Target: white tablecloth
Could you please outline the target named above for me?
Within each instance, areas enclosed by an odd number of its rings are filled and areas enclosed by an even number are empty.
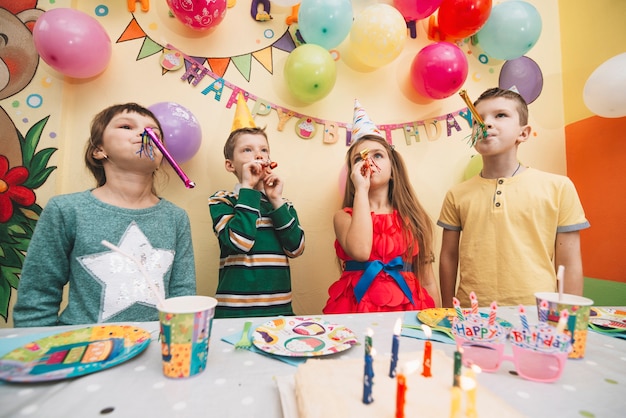
[[[236,350],[221,338],[241,331],[245,319],[214,319],[207,368],[202,374],[188,379],[172,380],[162,376],[160,347],[158,341],[158,322],[136,324],[152,332],[154,340],[145,352],[114,368],[72,379],[46,383],[0,383],[0,417],[7,417],[195,417],[282,418],[280,399],[275,377],[293,375],[297,369],[292,365],[245,350]],[[551,384],[530,382],[510,373],[515,367],[508,361],[495,373],[480,373],[477,381],[499,396],[516,409],[528,417],[623,417],[626,409],[626,340],[604,336],[589,331],[585,359],[568,361],[561,380]],[[370,327],[374,332],[374,346],[379,353],[390,352],[394,322],[404,313],[324,315],[324,320],[348,326],[362,342],[365,330]],[[0,356],[17,347],[55,332],[78,327],[0,329]],[[400,351],[414,351],[423,349],[424,340],[401,337]],[[518,325],[515,307],[499,307],[498,316]],[[363,358],[363,347],[359,345],[344,351],[343,356]],[[433,342],[433,346],[450,354],[455,350],[454,345]],[[528,316],[533,324],[537,309],[528,306]],[[260,324],[269,318],[252,318],[253,324]]]

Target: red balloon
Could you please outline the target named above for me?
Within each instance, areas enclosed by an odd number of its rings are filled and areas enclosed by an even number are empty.
[[[447,42],[437,42],[427,46],[420,50],[413,60],[410,72],[411,82],[417,93],[424,97],[435,99],[442,99],[450,96],[460,89],[467,77],[468,71],[468,64],[467,59],[463,51],[457,45]]]
[[[462,39],[477,33],[486,22],[491,12],[492,4],[492,0],[443,0],[439,8],[438,15],[438,22],[440,33],[447,39]]]

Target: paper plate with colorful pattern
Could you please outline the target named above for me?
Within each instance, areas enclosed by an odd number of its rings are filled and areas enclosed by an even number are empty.
[[[328,322],[318,317],[282,317],[264,323],[255,329],[253,336],[253,344],[259,349],[265,352],[281,356],[302,357],[310,357],[327,355],[337,353],[348,349],[358,341],[353,332],[344,326]]]
[[[4,355],[0,359],[0,379],[13,382],[33,382],[58,380],[76,377],[96,372],[113,367],[134,357],[144,351],[150,343],[150,333],[146,330],[135,326],[117,325],[102,325],[66,331],[33,341]]]

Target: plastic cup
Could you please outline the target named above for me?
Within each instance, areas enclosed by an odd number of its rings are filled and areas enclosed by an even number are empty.
[[[589,322],[590,309],[594,302],[591,299],[580,296],[567,294],[563,294],[561,300],[559,300],[559,293],[553,292],[539,292],[535,294],[539,317],[541,320],[540,304],[545,299],[548,303],[547,322],[553,326],[557,326],[561,311],[567,308],[569,315],[566,327],[564,331],[570,335],[572,339],[572,350],[568,357],[571,358],[583,358],[585,353],[588,326]]]
[[[159,308],[160,332],[163,372],[166,377],[175,379],[191,377],[202,372],[206,367],[212,323],[217,302],[215,298],[204,296],[182,296],[166,299]]]

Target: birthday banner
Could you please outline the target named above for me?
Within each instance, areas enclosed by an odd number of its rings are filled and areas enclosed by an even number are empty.
[[[352,123],[328,120],[300,113],[271,102],[252,93],[228,81],[224,77],[228,64],[232,62],[240,73],[249,81],[251,67],[241,64],[248,61],[254,56],[270,73],[272,69],[271,59],[262,58],[272,53],[273,47],[290,53],[297,46],[288,30],[270,47],[246,55],[246,57],[215,58],[190,56],[171,44],[161,45],[150,38],[141,27],[134,17],[116,42],[118,43],[139,39],[144,39],[137,60],[143,59],[162,52],[161,61],[163,75],[184,67],[185,71],[181,78],[194,88],[207,76],[214,80],[200,92],[205,96],[212,95],[215,101],[221,102],[225,87],[231,91],[225,105],[229,110],[236,101],[237,96],[240,91],[246,100],[251,99],[256,102],[251,110],[253,116],[267,117],[276,114],[277,131],[283,131],[287,122],[295,118],[295,132],[300,138],[307,140],[315,138],[321,129],[323,144],[335,144],[343,133],[346,147],[350,145]],[[385,134],[386,140],[391,144],[393,131],[402,130],[407,146],[420,141],[425,137],[427,141],[435,141],[440,138],[445,124],[446,136],[450,137],[454,131],[458,132],[463,130],[458,120],[463,120],[463,127],[471,130],[472,116],[467,107],[453,112],[423,120],[414,120],[400,123],[377,125],[378,129]]]

